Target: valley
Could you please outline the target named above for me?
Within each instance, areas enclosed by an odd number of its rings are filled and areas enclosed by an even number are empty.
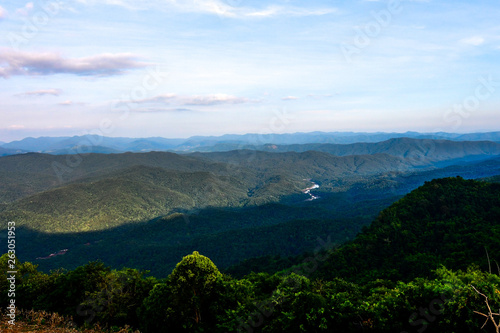
[[[111,145],[94,147],[84,154],[78,146],[69,154],[59,154],[69,138],[24,140],[24,145],[6,149],[34,148],[39,140],[44,152],[26,152],[0,157],[0,221],[16,221],[16,254],[21,274],[19,304],[21,308],[51,311],[63,315],[76,316],[71,325],[81,325],[88,314],[102,323],[140,328],[143,332],[187,331],[178,325],[215,332],[239,331],[253,327],[278,332],[296,327],[326,331],[333,325],[347,332],[366,330],[376,332],[409,330],[404,318],[421,302],[445,292],[452,273],[485,286],[484,277],[477,272],[492,264],[482,255],[485,248],[495,259],[499,251],[497,230],[500,165],[500,143],[481,140],[474,141],[405,137],[397,137],[370,142],[344,143],[288,143],[303,140],[310,135],[296,134],[281,142],[250,147],[239,142],[236,150],[225,150],[235,145],[211,139],[198,146],[198,151],[177,151],[121,152],[116,142],[144,148],[152,141],[100,138],[100,143]],[[213,317],[194,326],[182,311],[194,311],[189,304],[170,308],[170,304],[192,298],[184,284],[195,275],[201,278],[217,275],[210,288],[204,283],[200,290],[207,303],[192,306]],[[454,282],[462,300],[446,305],[455,312],[466,302],[476,302],[457,277]],[[257,327],[246,317],[267,312],[254,304],[275,304],[275,310]],[[477,326],[470,313],[449,314],[459,324],[464,317],[472,329]],[[456,327],[442,320],[431,332]],[[5,228],[0,233],[0,241],[8,236]],[[157,149],[167,142],[155,139]],[[0,266],[6,264],[4,255],[0,260]],[[69,290],[78,291],[69,298]]]
[[[460,176],[471,179],[500,176],[500,144],[489,141],[454,141],[439,139],[421,139],[396,137],[385,141],[347,144],[317,143],[265,146],[231,151],[178,153],[166,152],[87,153],[76,155],[29,153],[0,157],[0,216],[1,220],[16,221],[19,230],[20,258],[35,262],[45,271],[61,267],[74,268],[89,261],[98,260],[117,268],[124,266],[149,270],[157,276],[166,276],[182,256],[195,250],[204,252],[222,269],[245,272],[245,268],[236,268],[241,262],[257,257],[274,256],[280,260],[300,255],[315,248],[317,237],[330,237],[337,247],[351,239],[373,220],[381,210],[427,181],[437,178]],[[33,148],[36,140],[26,140],[25,148]],[[101,143],[116,142],[120,139],[100,138]],[[48,257],[66,248],[63,255]],[[59,141],[54,138],[47,141],[50,146]]]

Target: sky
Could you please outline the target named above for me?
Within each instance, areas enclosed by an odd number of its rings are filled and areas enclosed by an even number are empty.
[[[362,0],[356,1],[292,0],[42,0],[37,2],[15,1],[0,1],[0,141],[7,142],[29,137],[95,134],[114,137],[153,137],[182,138],[198,135],[351,131],[360,132],[483,132],[500,130],[500,5],[499,1],[425,0]]]

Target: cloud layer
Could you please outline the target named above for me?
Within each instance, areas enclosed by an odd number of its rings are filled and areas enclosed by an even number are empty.
[[[59,96],[62,92],[61,90],[57,89],[43,89],[41,90],[31,91],[20,94],[18,95],[21,96],[42,96],[46,95]]]
[[[102,1],[88,0],[79,0],[80,3],[87,4],[104,3],[110,5],[115,5],[134,10],[143,10],[147,8],[155,8],[167,10],[175,9],[180,12],[189,13],[198,13],[216,15],[223,17],[238,18],[252,17],[261,18],[284,15],[289,16],[315,16],[328,14],[338,11],[334,8],[327,7],[315,9],[292,6],[274,5],[270,5],[264,8],[256,8],[248,6],[248,1],[236,0],[205,0],[201,1],[197,0],[155,0],[139,2],[130,0],[106,0]]]
[[[0,7],[0,20],[6,17],[7,13],[7,12],[1,5]]]
[[[37,53],[18,51],[5,49],[0,51],[0,77],[7,78],[17,75],[42,75],[65,74],[71,74],[83,76],[106,76],[123,74],[127,70],[146,67],[146,64],[138,61],[136,56],[129,54],[103,54],[94,56],[79,58],[65,58],[56,53]]]
[[[230,105],[246,103],[252,102],[249,99],[225,94],[198,95],[188,96],[182,96],[175,94],[162,94],[150,98],[132,101],[137,104],[157,103],[162,104],[184,105],[193,106],[204,106],[221,105],[228,104]]]

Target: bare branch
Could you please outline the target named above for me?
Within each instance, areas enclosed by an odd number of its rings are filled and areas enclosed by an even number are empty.
[[[474,312],[487,318],[481,329],[485,327],[489,320],[491,320],[496,330],[496,333],[500,333],[500,322],[497,324],[494,318],[495,315],[500,315],[500,312],[499,314],[495,313],[493,313],[489,304],[489,301],[487,296],[480,292],[472,285],[470,286],[480,295],[484,297],[486,305],[488,309],[488,314],[481,313],[477,311],[474,311]]]

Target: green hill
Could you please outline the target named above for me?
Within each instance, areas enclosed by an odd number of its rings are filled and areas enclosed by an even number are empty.
[[[500,155],[500,143],[488,141],[457,141],[407,138],[396,138],[374,143],[363,142],[348,144],[321,144],[317,143],[313,144],[279,145],[266,145],[254,147],[255,149],[272,152],[288,152],[293,151],[298,152],[313,151],[324,152],[337,156],[360,155],[387,154],[396,157],[404,158],[408,164],[416,167],[423,166],[428,166],[440,162],[460,159],[471,160],[492,157],[490,156]]]
[[[409,280],[419,276],[429,276],[430,271],[442,265],[455,269],[464,269],[471,264],[477,264],[484,269],[488,268],[485,248],[496,261],[500,252],[500,185],[464,179],[457,177],[434,180],[413,191],[380,213],[377,219],[351,242],[332,255],[326,263],[315,273],[316,277],[327,279],[339,277],[358,282],[374,280],[378,278],[396,280]]]
[[[186,172],[210,172],[221,175],[228,175],[227,167],[219,163],[207,162],[187,156],[164,152],[153,152],[149,153],[135,153],[113,154],[53,155],[32,153],[20,155],[0,157],[0,202],[7,203],[43,191],[74,182],[90,182],[103,177],[108,177],[114,173],[135,166],[161,167],[165,169]],[[244,179],[255,176],[240,168],[232,171],[231,175]]]
[[[394,138],[379,142],[359,142],[347,144],[319,143],[313,143],[282,145],[271,143],[263,145],[220,144],[213,147],[207,147],[206,150],[215,149],[219,149],[219,151],[226,151],[238,149],[247,149],[270,152],[298,152],[315,151],[327,153],[337,156],[362,155],[387,154],[393,156],[407,159],[412,165],[417,166],[427,165],[442,161],[474,157],[478,158],[482,156],[486,157],[500,154],[500,143],[489,141],[457,141],[429,139],[422,139],[402,137],[403,138]]]
[[[136,166],[115,173],[111,176],[89,182],[75,183],[33,195],[8,205],[0,215],[3,219],[15,221],[19,225],[43,232],[77,232],[103,230],[134,221],[145,221],[181,210],[189,210],[210,207],[235,207],[279,201],[280,197],[300,193],[300,187],[279,177],[269,180],[265,186],[253,191],[249,197],[249,189],[251,185],[235,177],[219,176],[209,172],[190,172],[172,171],[156,167]]]
[[[355,332],[477,332],[483,327],[488,331],[494,331],[495,327],[478,314],[500,308],[500,277],[488,264],[494,264],[500,249],[500,184],[454,178],[435,179],[426,183],[387,208],[351,242],[336,250],[327,235],[350,235],[356,222],[336,224],[334,219],[299,219],[279,223],[288,217],[313,210],[273,204],[247,208],[233,226],[216,219],[222,215],[232,218],[237,211],[208,209],[199,217],[186,218],[180,214],[151,221],[147,224],[135,224],[108,232],[89,233],[87,243],[83,244],[81,235],[43,235],[55,240],[61,237],[75,237],[72,248],[40,261],[59,263],[67,258],[73,266],[71,271],[56,270],[44,275],[31,262],[18,263],[17,295],[16,304],[21,308],[51,311],[74,317],[75,324],[96,323],[113,327],[129,324],[147,333],[176,332]],[[218,263],[191,249],[196,248],[226,264],[239,252],[255,252],[272,253],[277,250],[302,251],[300,244],[313,241],[319,234],[325,238],[316,248],[330,249],[284,259],[269,255],[260,260],[268,268],[273,265],[282,268],[286,264],[300,264],[275,274],[259,272],[259,260],[247,260],[247,264],[258,271],[238,279],[220,273]],[[160,280],[130,268],[113,270],[98,261],[79,266],[74,259],[80,256],[99,256],[105,251],[122,265],[136,267],[143,264],[160,273]],[[0,286],[0,303],[4,306],[10,301],[6,296],[9,285],[5,276]],[[158,267],[164,262],[173,260],[177,257],[175,268],[168,270]],[[0,257],[0,265],[5,273],[8,269],[8,256]],[[263,216],[274,217],[263,224],[256,217]],[[182,235],[176,248],[173,235]],[[217,216],[207,225],[206,218],[211,214]],[[211,246],[226,241],[224,248]],[[193,313],[203,319],[192,321]],[[143,257],[130,257],[135,251]],[[20,235],[27,230],[19,228]],[[218,226],[218,233],[211,232]]]
[[[245,150],[237,151],[211,153],[196,153],[188,155],[209,161],[216,161],[223,162],[236,167],[242,167],[254,170],[263,173],[280,171],[296,177],[304,177],[316,179],[329,179],[357,175],[371,175],[380,174],[388,171],[403,170],[407,170],[409,166],[402,158],[395,157],[385,154],[337,156],[322,152],[313,151],[299,152],[289,152],[279,153]]]
[[[489,177],[484,179],[485,181],[495,183],[500,183],[500,176],[492,176],[494,177]]]

